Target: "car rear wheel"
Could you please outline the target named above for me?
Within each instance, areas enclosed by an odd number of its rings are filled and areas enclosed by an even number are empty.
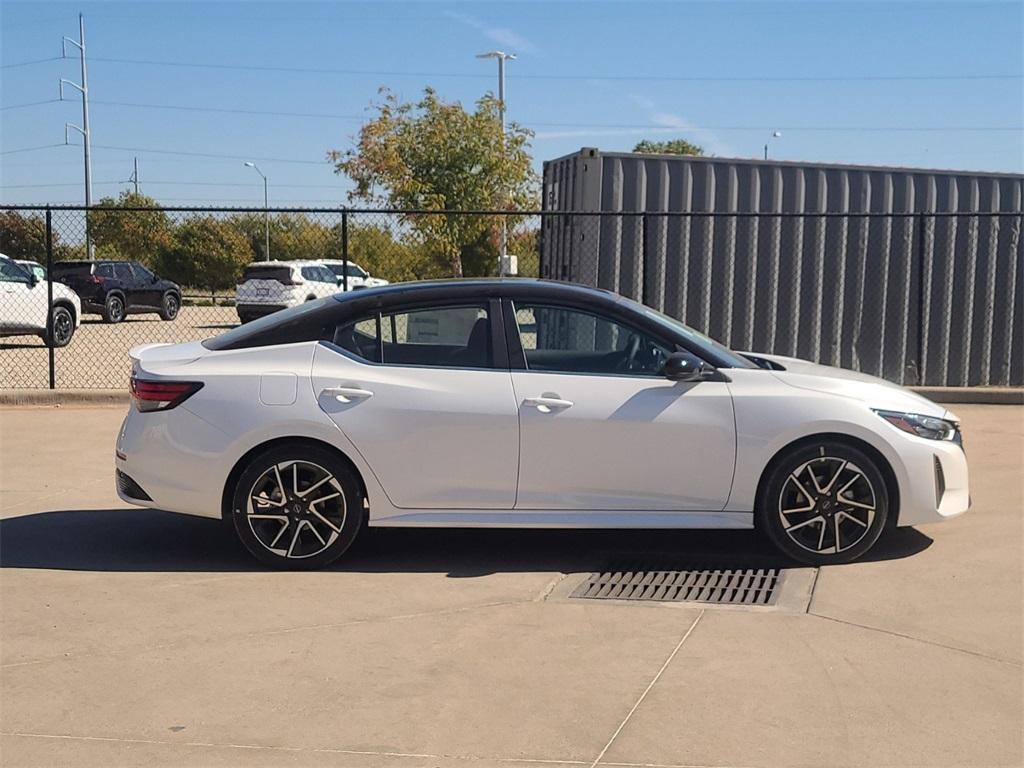
[[[860,557],[873,547],[884,529],[890,513],[890,502],[884,477],[875,460],[857,447],[835,440],[824,440],[798,447],[776,461],[764,486],[758,506],[758,525],[778,549],[795,560],[811,565],[823,565],[850,562]]]
[[[48,346],[58,347],[64,347],[70,342],[75,330],[74,319],[71,312],[68,308],[61,306],[54,306],[51,312],[51,326],[52,332],[48,335],[44,333],[44,339]]]
[[[180,307],[180,300],[177,294],[168,291],[163,297],[162,304],[160,311],[160,316],[163,321],[172,321],[177,317]]]
[[[365,516],[361,486],[352,469],[335,454],[325,449],[296,443],[274,447],[256,456],[243,471],[235,488],[231,513],[236,533],[247,550],[262,563],[280,569],[313,569],[326,566],[341,556],[352,544],[362,527]]]
[[[103,318],[106,323],[119,323],[125,318],[125,306],[123,298],[118,294],[111,294],[107,296],[104,306]]]

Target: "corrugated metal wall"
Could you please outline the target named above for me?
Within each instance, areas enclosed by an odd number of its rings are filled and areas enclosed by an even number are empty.
[[[545,215],[542,227],[542,275],[609,288],[667,312],[735,348],[787,354],[872,373],[900,383],[944,385],[1024,384],[1024,246],[1021,241],[1023,176],[623,154],[586,151],[544,164],[544,208],[583,213]]]

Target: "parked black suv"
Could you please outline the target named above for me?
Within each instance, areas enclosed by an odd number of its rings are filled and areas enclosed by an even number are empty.
[[[83,313],[100,314],[107,323],[120,323],[127,314],[157,312],[163,320],[175,320],[181,305],[181,294],[179,285],[159,277],[137,262],[105,260],[92,261],[67,261],[54,263],[52,272],[54,279],[67,285],[78,293],[81,299]]]

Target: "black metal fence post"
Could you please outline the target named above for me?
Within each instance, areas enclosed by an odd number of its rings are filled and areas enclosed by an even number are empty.
[[[924,332],[924,313],[929,310],[925,305],[925,250],[926,220],[925,215],[922,211],[916,218],[918,231],[917,236],[917,264],[918,286],[917,304],[918,308],[916,320],[917,346],[917,386],[925,385],[926,373],[924,366],[924,352],[927,341]]]
[[[52,280],[53,254],[52,210],[47,206],[45,217],[46,227],[46,252],[47,260],[46,269],[47,291],[48,300],[47,305],[46,332],[46,343],[48,350],[48,367],[49,389],[55,389],[55,358],[53,324],[53,284]]]
[[[342,245],[343,275],[343,291],[348,292],[348,272],[349,260],[348,237],[348,210],[343,208],[341,225]]]
[[[641,236],[641,266],[640,285],[641,295],[640,299],[642,304],[648,305],[648,263],[649,259],[648,246],[648,215],[645,213],[640,216]]]

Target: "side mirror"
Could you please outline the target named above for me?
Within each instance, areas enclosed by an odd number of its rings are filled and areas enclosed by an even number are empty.
[[[713,368],[692,354],[684,351],[672,353],[667,359],[662,369],[662,375],[669,380],[683,382],[693,382],[702,380]]]

